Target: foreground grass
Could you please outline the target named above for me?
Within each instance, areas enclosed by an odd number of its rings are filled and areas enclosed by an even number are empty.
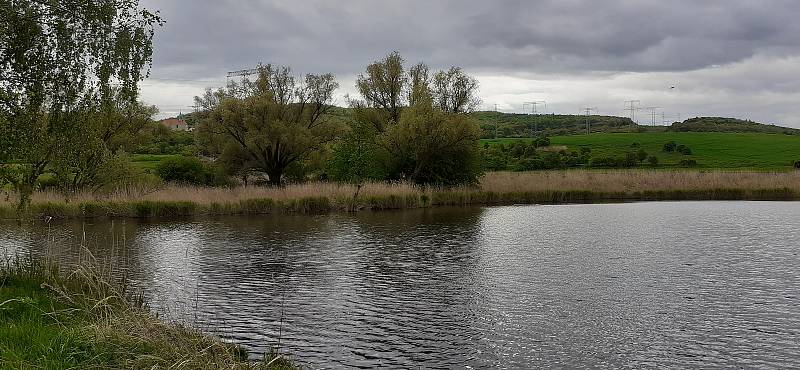
[[[67,199],[58,193],[42,192],[35,194],[29,213],[21,216],[16,213],[14,196],[0,200],[0,218],[91,218],[106,217],[135,218],[216,215],[251,215],[277,213],[324,213],[334,211],[401,209],[441,206],[491,205],[537,203],[582,203],[620,201],[670,200],[800,200],[800,171],[781,172],[626,170],[594,171],[573,171],[516,172],[498,172],[486,174],[477,185],[444,189],[419,187],[405,183],[367,183],[358,192],[354,185],[327,183],[310,183],[290,185],[283,188],[250,187],[246,188],[208,188],[169,186],[147,194],[115,194],[99,197],[88,193],[74,195]]]
[[[123,293],[100,277],[93,268],[84,266],[68,276],[61,275],[57,269],[31,259],[0,267],[0,369],[56,369],[79,368],[129,369],[290,369],[293,365],[284,359],[278,358],[272,362],[251,363],[246,361],[246,353],[237,347],[188,329],[159,322],[143,309],[141,305],[125,297]]]
[[[754,169],[785,170],[791,168],[794,161],[800,160],[800,136],[792,135],[757,133],[682,132],[649,132],[647,133],[595,133],[588,135],[554,136],[550,138],[552,146],[562,146],[576,150],[583,146],[591,147],[593,157],[619,157],[632,150],[631,145],[637,142],[646,152],[659,158],[660,167],[677,167],[682,159],[694,159],[700,168]],[[662,151],[663,145],[670,141],[686,145],[694,152],[689,157],[677,153],[666,153]],[[517,140],[530,140],[528,139],[498,139],[496,140],[482,140],[487,143],[506,143]]]

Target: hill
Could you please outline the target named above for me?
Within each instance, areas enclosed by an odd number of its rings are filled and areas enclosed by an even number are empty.
[[[733,118],[711,117],[697,117],[681,122],[673,123],[667,130],[677,132],[748,132],[769,133],[793,135],[800,135],[800,130],[768,124],[759,123],[748,120],[742,120]]]
[[[497,131],[496,137],[532,137],[534,132],[545,136],[586,134],[586,126],[587,116],[577,115],[567,115],[545,114],[538,115],[507,113],[488,111],[478,111],[470,115],[479,122],[484,132],[483,138],[495,138],[495,127]],[[591,127],[591,132],[624,132],[654,129],[658,128],[636,125],[629,118],[610,116],[590,115],[588,119]]]
[[[786,170],[791,168],[794,161],[800,160],[800,136],[792,135],[757,133],[686,132],[652,132],[650,133],[601,133],[585,135],[552,136],[549,141],[552,147],[565,147],[569,150],[578,150],[582,147],[591,148],[591,157],[624,157],[625,154],[640,148],[659,158],[659,167],[678,167],[681,160],[695,160],[699,168],[749,169],[770,170]],[[673,142],[687,146],[691,149],[692,155],[684,155],[676,152],[668,153],[663,151],[664,143]],[[527,139],[499,139],[497,140],[483,140],[484,143],[494,144]]]

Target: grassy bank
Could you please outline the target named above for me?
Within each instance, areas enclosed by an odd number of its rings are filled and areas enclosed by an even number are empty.
[[[632,143],[638,143],[642,149],[659,158],[660,167],[677,167],[682,159],[694,159],[701,168],[713,168],[775,170],[787,170],[792,168],[793,161],[800,160],[800,136],[762,133],[679,132],[649,132],[647,133],[595,133],[588,135],[554,136],[550,137],[551,145],[564,147],[576,150],[583,146],[591,148],[593,157],[614,157],[623,156],[630,151]],[[663,145],[670,141],[688,146],[694,152],[689,157],[678,153],[666,153],[662,151]],[[529,139],[498,139],[496,140],[482,140],[486,143],[506,143],[516,140],[531,140]]]
[[[279,213],[323,213],[335,211],[398,209],[445,206],[488,205],[528,203],[581,203],[619,201],[664,200],[800,200],[800,172],[727,172],[628,170],[606,171],[552,171],[517,173],[499,172],[486,174],[476,186],[445,189],[423,188],[404,183],[393,184],[377,183],[366,184],[356,195],[356,186],[327,183],[311,183],[291,185],[279,189],[258,187],[240,188],[206,188],[171,186],[146,194],[117,194],[99,197],[88,194],[78,194],[66,199],[58,193],[40,192],[35,195],[30,211],[24,218],[67,218],[130,217],[135,218],[216,215],[249,215]],[[0,218],[16,218],[15,197],[0,200]]]
[[[285,369],[293,367],[286,359],[278,358],[273,362],[247,362],[245,352],[237,347],[188,329],[159,322],[142,308],[141,302],[127,298],[124,293],[99,275],[94,268],[87,265],[68,275],[59,274],[58,269],[33,259],[0,267],[0,368],[27,369],[105,368],[136,369]]]

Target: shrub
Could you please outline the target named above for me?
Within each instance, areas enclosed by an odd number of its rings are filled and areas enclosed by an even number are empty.
[[[800,169],[800,160],[798,160],[794,162],[793,165],[795,169]]]
[[[161,179],[154,175],[146,172],[133,164],[130,157],[124,154],[120,154],[109,158],[101,163],[98,168],[96,180],[93,187],[95,192],[104,193],[108,193],[121,192],[130,196],[140,196],[155,189],[161,185]]]
[[[691,149],[690,148],[686,146],[681,144],[682,145],[678,145],[675,150],[679,153],[683,154],[684,155],[691,155],[692,153]]]
[[[550,139],[547,137],[543,137],[536,139],[535,143],[536,147],[546,147],[550,145]]]
[[[157,167],[157,173],[164,181],[196,185],[216,186],[220,186],[229,184],[229,180],[226,174],[219,168],[203,161],[195,157],[184,157],[182,156],[169,158],[160,163]]]
[[[636,153],[636,159],[639,161],[637,162],[641,162],[648,158],[648,153],[643,149],[639,149]]]
[[[697,162],[695,160],[689,159],[683,159],[685,160],[681,160],[679,164],[682,167],[695,167],[697,166]]]
[[[659,161],[658,157],[650,155],[647,159],[648,163],[653,166],[657,166],[659,162]]]
[[[662,150],[665,152],[674,152],[676,149],[677,144],[673,141],[672,141],[665,143]]]

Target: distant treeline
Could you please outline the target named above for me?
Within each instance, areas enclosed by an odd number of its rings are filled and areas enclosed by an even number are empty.
[[[748,120],[742,120],[733,118],[711,117],[699,117],[686,120],[687,121],[673,123],[668,129],[669,131],[680,132],[742,132],[771,133],[792,135],[796,135],[800,134],[800,130],[796,129],[767,124],[763,124]]]
[[[635,124],[627,117],[593,115],[588,117],[581,115],[569,115],[541,114],[537,115],[486,111],[472,112],[472,117],[480,123],[483,139],[496,138],[510,138],[573,135],[587,133],[587,119],[592,133],[641,132],[661,132],[665,131],[682,132],[742,132],[769,133],[793,135],[800,134],[800,130],[745,120],[731,118],[709,117],[692,118],[682,122],[675,122],[670,126],[647,126]]]

